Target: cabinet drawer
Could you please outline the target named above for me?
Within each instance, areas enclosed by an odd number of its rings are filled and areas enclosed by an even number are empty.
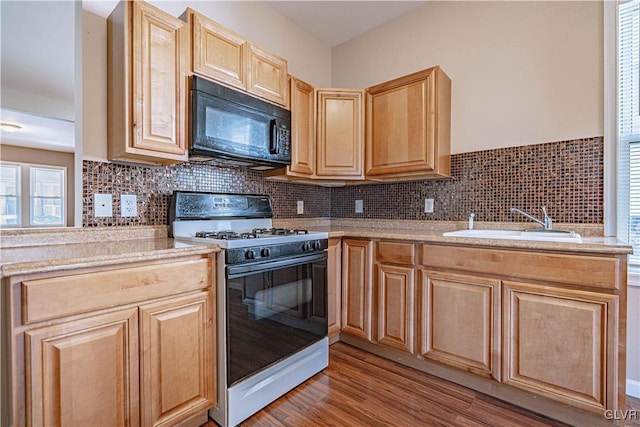
[[[413,265],[415,262],[415,245],[411,243],[395,242],[378,242],[377,247],[376,260],[380,262],[384,262],[402,264]]]
[[[210,258],[191,258],[170,262],[159,262],[124,268],[91,272],[81,274],[29,280],[24,280],[21,285],[24,310],[22,318],[24,324],[97,310],[126,304],[210,287],[212,283],[212,262]]]
[[[512,278],[519,278],[612,289],[619,289],[621,280],[621,266],[619,258],[607,258],[595,256],[533,252],[440,245],[424,244],[421,250],[421,264],[425,266],[496,275]]]

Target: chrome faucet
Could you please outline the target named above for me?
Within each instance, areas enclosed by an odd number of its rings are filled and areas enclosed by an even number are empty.
[[[513,207],[511,209],[512,212],[516,212],[522,215],[543,226],[544,230],[552,230],[553,225],[552,222],[552,218],[548,215],[546,205],[541,208],[544,215],[544,221],[539,220],[531,215],[517,208]]]

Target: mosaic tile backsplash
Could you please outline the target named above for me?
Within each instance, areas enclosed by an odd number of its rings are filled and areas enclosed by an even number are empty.
[[[548,206],[555,223],[603,223],[603,137],[590,138],[452,155],[452,179],[403,182],[397,183],[356,185],[334,188],[267,180],[257,171],[206,164],[188,163],[165,167],[147,167],[88,161],[83,162],[83,226],[128,225],[166,225],[172,190],[270,194],[273,201],[275,218],[339,218],[437,220],[466,220],[472,211],[478,221],[522,222],[527,220],[509,209],[514,206],[540,217],[540,206]],[[108,193],[113,195],[113,218],[93,218],[93,193]],[[138,217],[120,218],[120,194],[136,194],[138,198]],[[423,213],[425,198],[434,198],[434,214]],[[296,215],[297,200],[304,200],[304,214]],[[355,200],[363,200],[363,213],[355,214]]]
[[[337,188],[332,190],[331,216],[337,218],[359,218],[464,221],[473,212],[477,221],[528,222],[526,218],[510,211],[510,207],[517,207],[539,218],[543,217],[540,207],[547,206],[549,214],[555,222],[568,223],[603,223],[603,190],[604,146],[602,137],[591,138],[465,153],[452,155],[451,162],[452,179],[432,181],[419,181]],[[434,198],[434,213],[424,213],[424,198]],[[355,214],[354,206],[357,199],[363,200],[363,214]]]

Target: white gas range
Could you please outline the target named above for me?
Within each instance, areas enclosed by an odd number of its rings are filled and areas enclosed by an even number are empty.
[[[170,216],[172,234],[175,239],[191,243],[216,243],[223,249],[218,256],[217,295],[218,376],[219,402],[208,414],[221,426],[234,426],[326,367],[328,363],[327,314],[327,255],[328,233],[272,227],[273,210],[269,196],[211,193],[175,192],[172,197]]]

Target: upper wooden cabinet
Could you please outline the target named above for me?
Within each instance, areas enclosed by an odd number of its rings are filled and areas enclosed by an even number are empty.
[[[344,180],[364,180],[364,91],[355,89],[318,89],[294,77],[290,77],[291,98],[290,102],[292,117],[292,157],[291,166],[264,172],[265,177],[295,180],[299,179],[308,180],[326,185],[344,185]]]
[[[363,166],[363,105],[364,91],[351,89],[315,89],[316,109],[317,119],[316,138],[317,150],[316,175],[323,178],[354,179],[364,179]]]
[[[187,160],[185,99],[187,82],[183,52],[188,51],[188,34],[182,21],[146,3],[138,1],[121,1],[108,18],[107,26],[108,42],[107,58],[108,66],[108,156],[110,160],[125,161],[153,164],[170,164]]]
[[[287,107],[289,103],[287,61],[271,52],[247,40],[240,35],[191,9],[187,8],[181,18],[188,22],[191,29],[191,71],[201,76],[244,91],[279,105]]]
[[[365,175],[367,179],[411,179],[445,177],[450,175],[450,133],[451,81],[438,66],[368,88],[366,92],[367,113],[366,122],[366,170]]]
[[[287,168],[286,173],[294,176],[311,177],[315,174],[316,145],[315,141],[314,114],[314,87],[303,81],[291,76],[290,81],[290,102],[292,119],[291,163]]]

